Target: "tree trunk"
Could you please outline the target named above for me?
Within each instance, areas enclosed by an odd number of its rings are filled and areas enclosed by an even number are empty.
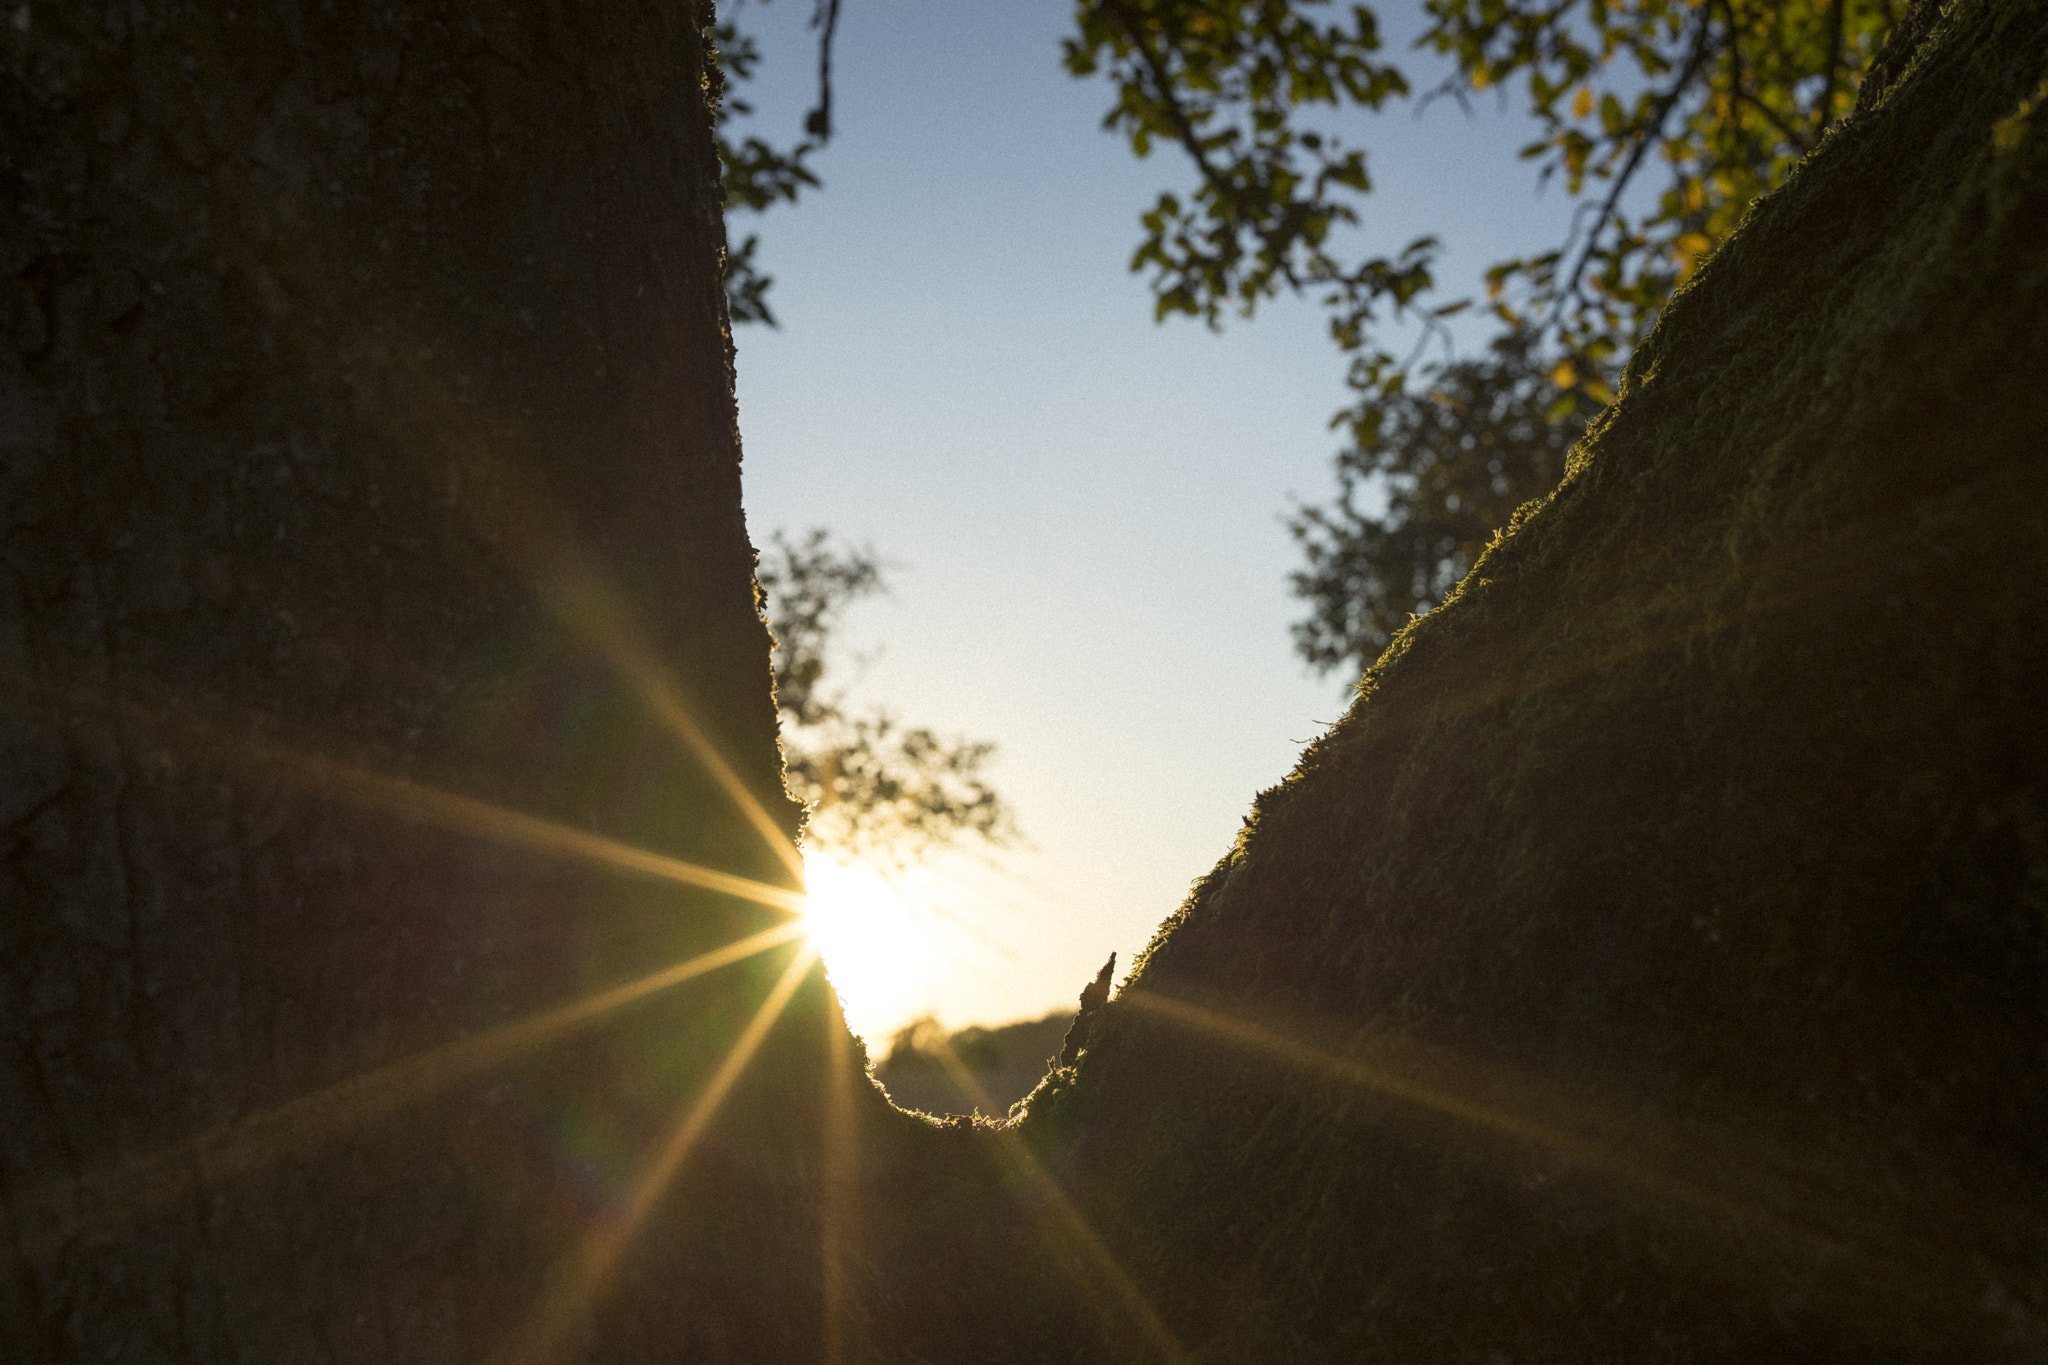
[[[2048,1344],[2048,385],[2048,3],[1960,0],[1917,10],[1863,109],[1830,134],[1673,300],[1551,497],[1528,507],[1445,603],[1401,632],[1348,713],[1255,808],[1245,832],[1153,944],[1093,1029],[1075,1075],[1039,1091],[1022,1126],[1187,1356],[1204,1361],[2038,1361]],[[1109,1354],[1071,1339],[1040,1348],[1046,1359]]]
[[[820,1350],[818,1199],[775,1194],[814,1180],[831,997],[793,942],[579,1019],[544,1013],[787,921],[773,896],[709,874],[792,887],[764,632],[754,604],[718,269],[723,229],[697,14],[689,4],[162,4],[21,5],[3,22],[6,214],[0,390],[0,747],[0,1022],[0,1186],[13,1243],[0,1290],[0,1353],[10,1360],[315,1361],[811,1358]],[[799,989],[708,1131],[690,1117],[778,980]]]

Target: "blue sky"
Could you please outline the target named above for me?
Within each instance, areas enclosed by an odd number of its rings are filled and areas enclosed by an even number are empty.
[[[863,999],[843,981],[851,1019],[874,1042],[909,1014],[931,1009],[948,1023],[997,1022],[1068,1005],[1112,949],[1123,967],[1230,842],[1248,805],[1347,704],[1341,679],[1315,677],[1292,654],[1287,625],[1300,614],[1286,582],[1298,558],[1282,520],[1293,505],[1325,496],[1338,439],[1327,420],[1345,401],[1341,361],[1312,306],[1279,305],[1217,334],[1184,319],[1156,326],[1144,280],[1126,271],[1141,208],[1188,177],[1170,149],[1141,162],[1100,125],[1109,89],[1065,75],[1057,51],[1070,11],[1061,0],[974,4],[933,0],[844,0],[835,65],[835,139],[817,164],[827,184],[798,205],[733,220],[734,238],[759,230],[781,330],[736,329],[748,520],[758,545],[772,529],[826,526],[893,564],[891,596],[855,608],[842,649],[854,694],[912,722],[998,742],[996,777],[1031,841],[998,875],[968,874],[952,918],[931,916],[939,950],[918,980]],[[1365,250],[1392,251],[1425,232],[1445,239],[1444,281],[1472,293],[1486,264],[1560,242],[1570,205],[1513,155],[1531,128],[1484,101],[1469,115],[1442,99],[1418,118],[1411,104],[1354,122],[1376,182],[1357,239]],[[735,12],[765,48],[751,131],[789,143],[815,94],[808,0],[753,1]],[[1408,4],[1383,8],[1383,27],[1398,50],[1419,22]],[[1439,70],[1417,55],[1409,68],[1428,82]]]

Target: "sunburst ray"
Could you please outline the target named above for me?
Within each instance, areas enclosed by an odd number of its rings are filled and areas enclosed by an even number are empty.
[[[1746,1261],[1827,1290],[1847,1313],[1882,1315],[1909,1303],[1943,1312],[1968,1312],[1983,1288],[1966,1263],[1971,1217],[1898,1188],[1868,1189],[1858,1198],[1843,1197],[1868,1177],[1842,1168],[1842,1157],[1815,1152],[1798,1157],[1773,1149],[1757,1134],[1718,1133],[1646,1114],[1631,1117],[1537,1078],[1495,1067],[1441,1047],[1389,1032],[1341,1052],[1303,1041],[1261,1024],[1142,988],[1126,987],[1117,1004],[1188,1029],[1292,1071],[1372,1093],[1517,1142],[1612,1182],[1646,1212],[1742,1253]]]
[[[238,732],[194,718],[187,709],[173,705],[147,706],[135,699],[83,688],[55,688],[13,675],[20,686],[0,691],[0,706],[20,710],[32,701],[58,701],[70,710],[99,712],[131,732],[144,748],[279,783],[306,794],[615,871],[632,872],[737,897],[793,915],[801,915],[807,904],[802,892],[715,869],[407,777],[386,773],[326,756],[316,750]]]
[[[1062,1238],[1092,1272],[1073,1276],[1077,1286],[1112,1332],[1134,1332],[1158,1358],[1172,1365],[1181,1365],[1192,1360],[1138,1285],[1127,1273],[1063,1189],[1013,1128],[1000,1124],[990,1130],[1006,1158],[1038,1196]],[[943,1038],[934,1054],[956,1084],[980,1107],[995,1110],[995,1103]],[[1112,1302],[1105,1304],[1101,1289],[1107,1285]]]
[[[411,373],[413,419],[422,423],[423,448],[446,471],[470,470],[473,482],[490,487],[490,496],[467,499],[462,508],[492,544],[498,546],[556,621],[606,662],[636,696],[656,724],[697,760],[788,872],[801,879],[803,862],[795,843],[721,751],[687,699],[687,690],[649,642],[627,600],[586,553],[572,516],[544,482],[531,441],[513,433],[486,437],[460,400],[443,384],[422,370]]]
[[[17,1242],[31,1258],[47,1254],[82,1234],[124,1222],[170,1202],[200,1186],[216,1186],[239,1175],[359,1131],[539,1045],[565,1037],[634,1002],[800,937],[801,925],[791,921],[608,990],[372,1070],[257,1112],[154,1153],[27,1194],[16,1203]]]
[[[709,1128],[721,1106],[818,957],[814,948],[807,943],[802,945],[706,1085],[683,1112],[670,1135],[624,1201],[555,1267],[531,1316],[492,1358],[502,1365],[546,1365],[558,1357],[564,1343],[581,1318],[598,1303],[632,1239]]]
[[[844,1365],[847,1355],[849,1297],[846,1282],[847,1246],[855,1231],[860,1158],[853,1089],[853,1062],[850,1034],[838,1010],[824,1011],[828,1073],[823,1126],[823,1184],[820,1222],[824,1365]]]

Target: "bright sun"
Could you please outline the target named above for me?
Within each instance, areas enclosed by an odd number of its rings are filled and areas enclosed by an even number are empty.
[[[839,864],[812,852],[804,857],[809,904],[804,916],[811,939],[820,951],[851,1028],[874,1049],[885,1046],[891,1032],[930,1004],[933,980],[940,965],[933,938],[899,885],[869,866]]]

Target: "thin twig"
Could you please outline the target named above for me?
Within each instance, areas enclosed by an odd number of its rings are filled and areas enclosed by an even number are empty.
[[[1816,142],[1831,120],[1832,103],[1841,64],[1841,54],[1844,38],[1845,0],[1833,0],[1830,9],[1829,25],[1830,29],[1828,55],[1824,76],[1824,83],[1815,107],[1813,132]]]
[[[1593,232],[1597,232],[1600,224],[1595,216],[1597,205],[1581,201],[1573,206],[1568,234],[1557,255],[1558,259],[1565,259],[1571,255],[1589,218],[1594,219]]]
[[[1805,132],[1791,125],[1749,88],[1740,54],[1740,26],[1734,8],[1734,0],[1720,0],[1721,8],[1727,20],[1730,88],[1735,98],[1747,104],[1767,119],[1793,147],[1803,152],[1807,145]],[[1757,160],[1768,161],[1768,156],[1759,156]]]
[[[821,29],[819,48],[819,103],[806,116],[804,127],[820,146],[829,141],[831,134],[831,57],[841,0],[818,0],[811,27]]]
[[[1661,137],[1664,123],[1677,101],[1694,80],[1711,52],[1711,7],[1701,11],[1700,25],[1693,51],[1680,75],[1659,102],[1651,117],[1640,129],[1636,142],[1602,205],[1594,226],[1567,279],[1545,327],[1555,325],[1561,318],[1565,302],[1577,296],[1579,282],[1598,242],[1602,228],[1613,216],[1621,196],[1651,145]]]
[[[1304,287],[1273,233],[1257,225],[1257,214],[1242,192],[1212,164],[1191,119],[1174,94],[1170,72],[1146,39],[1142,26],[1124,4],[1111,0],[1107,8],[1116,15],[1151,74],[1160,101],[1182,145],[1196,165],[1204,180],[1253,224],[1251,228],[1275,263],[1276,272],[1297,292]]]

